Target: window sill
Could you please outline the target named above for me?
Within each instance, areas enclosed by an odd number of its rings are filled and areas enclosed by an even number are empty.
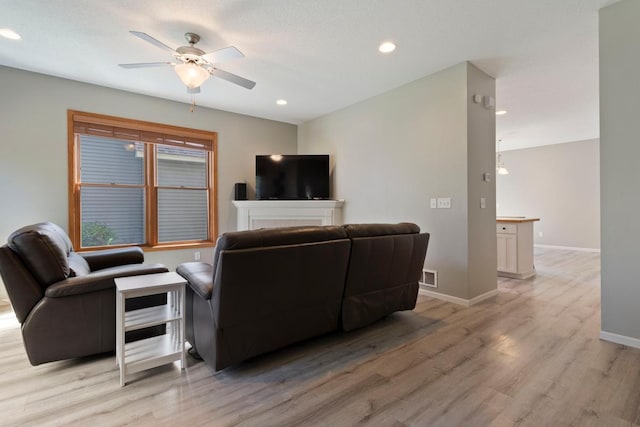
[[[129,247],[140,247],[144,252],[163,251],[176,250],[191,249],[215,247],[215,242],[209,241],[204,242],[197,242],[175,243],[165,244],[153,246],[140,244],[138,245],[117,245],[101,246],[82,248],[75,250],[78,253],[95,251],[113,249],[117,249]]]
[[[215,247],[215,242],[198,242],[196,243],[178,243],[166,244],[154,246],[148,246],[142,245],[140,246],[144,252],[171,250],[191,249],[198,248]]]

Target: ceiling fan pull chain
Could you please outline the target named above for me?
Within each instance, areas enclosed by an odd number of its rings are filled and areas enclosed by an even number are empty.
[[[190,110],[189,110],[192,114],[194,111],[196,106],[195,99],[192,95],[191,100],[192,101],[191,103]]]

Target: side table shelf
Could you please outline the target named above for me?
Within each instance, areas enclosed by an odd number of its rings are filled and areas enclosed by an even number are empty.
[[[182,370],[185,366],[185,353],[184,349],[185,335],[184,329],[185,291],[186,280],[174,272],[162,273],[119,278],[115,279],[116,289],[116,362],[120,369],[120,385],[125,386],[127,375],[180,360]],[[167,304],[158,306],[124,312],[125,299],[156,294],[167,293]],[[164,335],[156,336],[131,342],[125,343],[125,332],[154,326],[166,324],[167,331]]]
[[[182,316],[179,310],[176,310],[168,304],[152,307],[125,312],[125,332],[154,326],[180,320]]]

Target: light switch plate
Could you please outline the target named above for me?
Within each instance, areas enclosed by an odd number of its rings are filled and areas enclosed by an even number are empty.
[[[430,201],[430,208],[432,209],[436,209],[438,207],[437,204],[437,199],[435,198],[431,198]]]
[[[446,209],[451,208],[451,198],[449,197],[445,197],[447,198],[438,198],[437,201],[437,207],[441,209]]]

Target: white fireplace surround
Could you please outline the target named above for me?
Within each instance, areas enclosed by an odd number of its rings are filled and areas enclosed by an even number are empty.
[[[304,225],[342,225],[342,207],[345,200],[248,200],[244,201],[232,201],[237,210],[237,231],[254,229]]]

